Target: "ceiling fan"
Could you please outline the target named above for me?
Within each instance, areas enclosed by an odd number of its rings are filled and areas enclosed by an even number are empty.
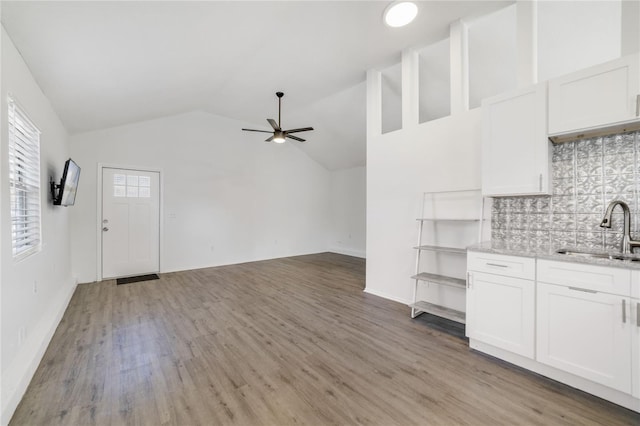
[[[280,127],[281,109],[281,99],[285,94],[282,92],[275,92],[278,99],[279,110],[278,115],[278,123],[273,119],[266,119],[272,127],[274,131],[266,130],[260,130],[243,128],[242,131],[248,131],[268,133],[273,133],[273,135],[264,141],[269,142],[284,143],[286,138],[288,138],[300,142],[304,142],[306,140],[290,134],[301,132],[314,130],[313,127],[295,128],[297,129],[284,130]]]

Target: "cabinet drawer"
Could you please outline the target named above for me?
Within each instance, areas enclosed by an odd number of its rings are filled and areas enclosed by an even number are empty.
[[[538,282],[542,282],[612,294],[626,296],[630,296],[631,282],[631,271],[623,269],[556,261],[542,260],[538,260],[537,275]]]
[[[533,258],[510,256],[478,252],[468,252],[467,268],[469,271],[484,272],[492,274],[500,275],[531,280],[535,279],[535,259]]]

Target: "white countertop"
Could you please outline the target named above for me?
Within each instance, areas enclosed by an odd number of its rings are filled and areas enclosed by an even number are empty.
[[[467,247],[469,251],[481,252],[526,257],[587,264],[594,265],[640,270],[640,254],[628,255],[631,259],[637,259],[637,261],[633,260],[622,260],[563,254],[555,252],[559,249],[565,249],[571,251],[598,253],[606,253],[612,255],[620,255],[619,251],[601,251],[576,247],[552,247],[545,245],[531,245],[519,243],[500,242],[494,241],[487,241]]]

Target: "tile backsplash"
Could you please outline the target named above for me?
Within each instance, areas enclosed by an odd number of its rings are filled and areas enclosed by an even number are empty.
[[[492,210],[492,240],[535,246],[550,246],[556,248],[568,246],[613,250],[619,249],[622,236],[623,222],[622,210],[619,206],[615,208],[612,220],[612,228],[607,230],[599,226],[609,202],[615,199],[625,201],[631,209],[631,237],[640,239],[638,207],[640,191],[640,131],[629,133],[586,139],[555,145],[552,149],[552,182],[553,192],[552,196],[506,197],[494,198]]]

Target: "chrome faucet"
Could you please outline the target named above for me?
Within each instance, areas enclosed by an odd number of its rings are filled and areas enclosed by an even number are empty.
[[[619,200],[614,200],[607,207],[604,218],[601,222],[600,227],[607,228],[611,228],[612,213],[615,207],[618,205],[622,208],[624,216],[624,221],[623,236],[621,244],[621,252],[624,254],[632,253],[635,247],[640,247],[640,241],[632,240],[630,234],[630,228],[631,216],[629,207],[626,202]]]

